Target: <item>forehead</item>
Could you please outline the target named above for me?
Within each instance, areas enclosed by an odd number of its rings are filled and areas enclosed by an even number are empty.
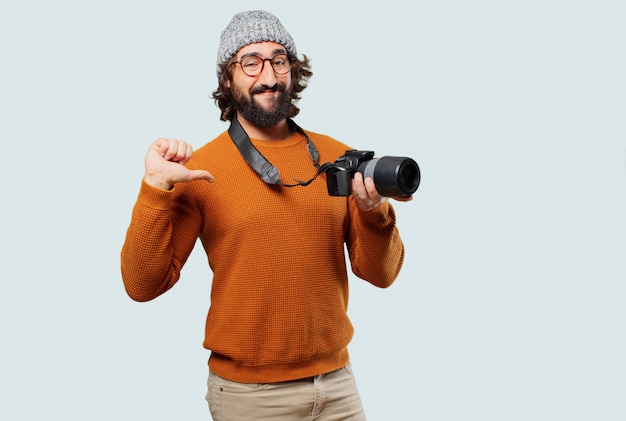
[[[258,55],[262,57],[271,57],[276,54],[282,53],[286,53],[285,47],[281,44],[275,42],[266,41],[262,42],[249,44],[241,48],[238,52],[236,56],[239,58],[250,55]]]

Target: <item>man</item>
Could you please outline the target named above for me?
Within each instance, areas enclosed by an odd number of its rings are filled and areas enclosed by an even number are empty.
[[[121,255],[121,269],[126,291],[134,300],[147,302],[173,287],[198,237],[202,241],[213,274],[211,304],[207,318],[204,346],[210,350],[207,400],[214,420],[365,420],[346,349],[354,331],[347,316],[348,282],[344,245],[348,251],[353,273],[382,289],[392,284],[399,272],[405,255],[391,204],[377,192],[372,179],[355,172],[351,196],[330,196],[318,162],[335,162],[349,147],[327,136],[302,130],[290,119],[300,111],[295,105],[311,74],[307,57],[298,60],[295,42],[276,17],[264,11],[248,11],[235,15],[222,34],[218,55],[218,88],[213,95],[222,112],[221,119],[231,121],[230,129],[193,153],[190,144],[176,139],[158,139],[149,148],[145,160],[145,173]]]

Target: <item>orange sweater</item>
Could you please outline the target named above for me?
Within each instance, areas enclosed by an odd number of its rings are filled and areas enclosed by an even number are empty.
[[[397,277],[403,261],[404,249],[395,224],[395,215],[391,205],[386,203],[368,212],[359,211],[352,198],[328,196],[324,174],[307,187],[284,188],[265,184],[244,161],[228,134],[224,132],[214,140],[196,151],[187,166],[210,170],[216,182],[199,181],[178,184],[170,191],[163,191],[142,183],[121,255],[121,271],[127,294],[136,301],[151,300],[171,288],[179,279],[181,269],[199,237],[206,252],[213,275],[210,309],[207,316],[204,346],[211,351],[209,365],[212,371],[225,378],[238,382],[261,383],[284,381],[312,376],[338,369],[348,362],[347,346],[354,331],[346,313],[348,304],[348,280],[344,248],[348,250],[353,273],[380,288],[388,287]],[[302,134],[295,134],[286,140],[270,142],[251,140],[265,157],[279,169],[283,182],[290,183],[293,179],[308,180],[315,172]],[[320,154],[320,163],[332,162],[350,148],[329,137],[307,132]]]

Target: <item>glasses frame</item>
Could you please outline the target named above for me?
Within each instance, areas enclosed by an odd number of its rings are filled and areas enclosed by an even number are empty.
[[[234,61],[233,60],[232,65],[239,64],[244,74],[250,77],[257,77],[262,74],[266,61],[269,61],[271,67],[275,74],[280,75],[284,75],[289,73],[295,60],[285,53],[279,53],[269,58],[263,58],[257,55],[250,55],[242,57],[240,60]],[[261,66],[260,70],[256,73],[252,75],[246,72],[243,65],[242,66],[242,61],[253,57],[261,60]],[[274,67],[273,60],[280,56],[286,56],[286,62],[289,63],[289,67],[286,71],[281,73],[276,71]]]

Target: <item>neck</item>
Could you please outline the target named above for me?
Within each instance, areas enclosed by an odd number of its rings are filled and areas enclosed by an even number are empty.
[[[261,127],[254,124],[247,120],[238,113],[237,115],[237,119],[242,127],[250,138],[266,141],[278,141],[283,140],[291,136],[291,132],[286,119],[271,127]]]

